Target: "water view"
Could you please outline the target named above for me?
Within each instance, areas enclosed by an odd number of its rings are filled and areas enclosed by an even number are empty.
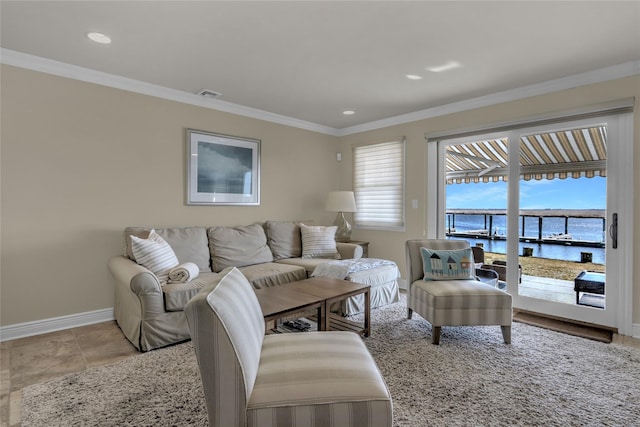
[[[591,253],[593,263],[605,264],[606,223],[604,224],[604,210],[606,206],[606,178],[601,177],[562,180],[520,181],[520,210],[535,210],[544,211],[540,230],[537,216],[525,216],[524,220],[520,217],[518,223],[518,235],[530,241],[520,241],[518,252],[521,256],[525,247],[533,249],[533,256],[538,257],[581,262],[583,252]],[[507,182],[491,182],[485,183],[450,184],[446,187],[447,212],[445,228],[450,238],[461,238],[473,244],[482,243],[485,251],[506,254],[506,215],[486,215],[480,214],[466,215],[461,213],[449,214],[450,211],[489,210],[506,206]],[[563,213],[581,210],[600,210],[601,215],[586,215],[599,217],[572,217],[570,212],[567,222],[563,216],[554,217],[554,210]],[[479,232],[473,236],[455,236],[450,233],[468,233]],[[551,239],[554,243],[546,243]]]

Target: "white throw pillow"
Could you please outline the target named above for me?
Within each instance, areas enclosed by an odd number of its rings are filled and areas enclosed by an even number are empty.
[[[302,258],[321,258],[340,259],[340,255],[336,247],[335,235],[337,230],[337,226],[332,226],[328,227],[322,226],[308,226],[304,224],[300,224],[301,231],[302,251]]]
[[[170,245],[152,229],[149,234],[148,238],[144,239],[131,235],[131,246],[133,254],[137,263],[144,266],[156,275],[161,285],[167,284],[169,271],[180,264]]]

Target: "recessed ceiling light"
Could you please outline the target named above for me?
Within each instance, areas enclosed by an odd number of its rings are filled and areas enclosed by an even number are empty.
[[[344,112],[343,110],[343,115],[354,115],[355,113],[355,111],[351,110],[345,110]]]
[[[450,61],[446,63],[441,65],[426,67],[427,70],[433,72],[442,72],[451,70],[462,67],[461,63],[457,61]]]
[[[95,32],[91,32],[87,34],[88,38],[97,43],[104,44],[110,44],[111,42],[111,38],[104,34]]]
[[[407,78],[411,80],[419,80],[423,78],[422,76],[410,74],[407,74],[406,77]]]

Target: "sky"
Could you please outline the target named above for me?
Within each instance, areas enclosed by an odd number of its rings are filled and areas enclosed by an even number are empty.
[[[593,178],[568,178],[564,179],[520,181],[520,209],[606,209],[606,178],[600,177]],[[446,185],[446,195],[447,209],[507,209],[507,183],[501,182],[457,184]]]

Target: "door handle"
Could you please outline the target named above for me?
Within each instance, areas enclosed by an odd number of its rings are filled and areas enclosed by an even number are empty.
[[[610,226],[609,227],[609,234],[612,240],[612,247],[613,249],[617,249],[618,243],[618,214],[613,212],[612,217],[612,222]]]

